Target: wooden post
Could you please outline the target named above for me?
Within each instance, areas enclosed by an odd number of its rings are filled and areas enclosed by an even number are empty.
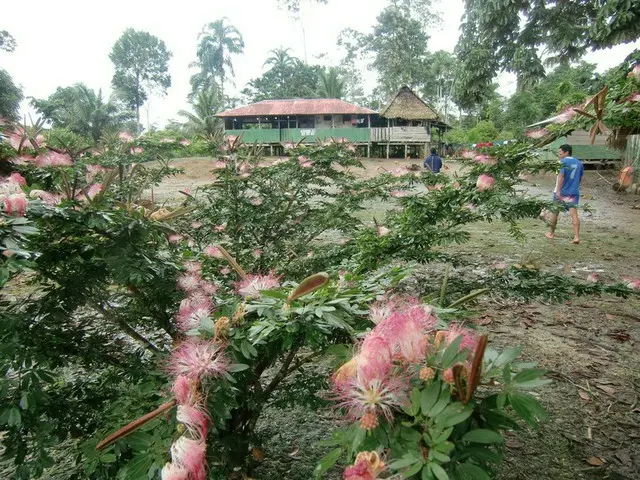
[[[273,149],[273,145],[270,145],[270,156],[273,157],[274,155]]]
[[[335,115],[332,114],[331,116],[332,120],[332,129],[336,128],[335,127]]]
[[[370,141],[367,145],[367,158],[371,158],[371,143]]]
[[[408,144],[405,143],[404,148],[405,146],[404,151],[404,157],[406,160],[408,153]]]
[[[391,144],[387,143],[386,148],[386,158],[389,159],[390,153],[390,145]]]

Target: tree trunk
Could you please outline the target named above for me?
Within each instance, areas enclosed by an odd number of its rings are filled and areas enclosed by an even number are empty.
[[[140,99],[140,87],[139,74],[136,74],[136,91],[135,95],[136,103],[136,134],[140,134]]]

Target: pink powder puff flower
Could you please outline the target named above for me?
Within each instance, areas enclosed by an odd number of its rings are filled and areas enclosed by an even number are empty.
[[[382,237],[388,235],[391,231],[390,229],[384,226],[380,225],[377,228],[377,235],[378,237]]]
[[[387,421],[391,421],[393,417],[393,410],[403,408],[408,402],[407,392],[409,388],[408,378],[398,375],[389,375],[379,378],[369,375],[356,375],[350,382],[335,390],[335,395],[339,402],[339,406],[346,409],[348,420],[360,420],[366,415],[370,416],[369,423],[375,423],[375,417],[383,416]]]
[[[31,144],[22,133],[15,132],[9,135],[9,143],[14,150],[18,151],[22,147],[27,147]]]
[[[460,152],[460,156],[464,159],[471,160],[478,154],[472,150],[463,150]]]
[[[172,234],[167,237],[169,243],[174,244],[180,243],[184,238],[184,236],[179,234]]]
[[[118,137],[122,142],[128,143],[133,141],[135,139],[134,138],[129,132],[123,131],[121,132],[119,132]]]
[[[7,179],[8,182],[14,183],[18,185],[23,186],[27,184],[26,180],[21,174],[17,172],[12,172]]]
[[[144,152],[144,148],[142,147],[135,147],[131,149],[131,154],[141,154]]]
[[[392,299],[387,300],[382,300],[378,301],[371,305],[369,312],[369,316],[373,323],[377,325],[388,318],[393,312],[396,307],[396,302]]]
[[[405,190],[395,190],[390,193],[390,195],[393,197],[398,198],[402,198],[410,195],[410,192],[409,192]]]
[[[488,155],[481,154],[477,154],[479,155],[474,156],[474,161],[475,161],[482,164],[489,165],[494,165],[498,162],[495,158]]]
[[[459,351],[467,350],[474,351],[477,345],[478,339],[477,334],[470,330],[454,324],[451,324],[445,332],[445,339],[446,345],[453,343],[458,337],[462,337],[459,349]]]
[[[295,148],[295,143],[291,142],[286,142],[283,144],[283,148],[286,150],[290,150]]]
[[[309,251],[306,256],[306,258],[313,258],[314,254],[314,251]]]
[[[54,206],[58,204],[63,198],[59,195],[54,194],[41,190],[35,189],[30,192],[29,195],[32,198],[38,198],[45,204],[50,206]]]
[[[35,139],[34,139],[38,147],[42,148],[46,146],[46,140],[44,136],[45,135],[40,134],[38,135],[37,135]]]
[[[174,143],[175,141],[174,139],[170,138],[162,138],[160,141],[160,143]]]
[[[429,306],[408,303],[410,304],[395,311],[377,325],[373,331],[383,336],[389,343],[394,354],[409,363],[420,362],[424,359],[428,348],[428,337],[433,331],[437,320]]]
[[[176,316],[176,323],[178,328],[183,332],[187,332],[200,326],[202,322],[210,318],[210,314],[211,312],[207,305],[203,304],[201,305],[195,305],[188,309],[181,309]]]
[[[190,226],[194,229],[199,229],[204,225],[200,222],[192,222]]]
[[[169,369],[174,375],[183,375],[191,379],[200,379],[206,377],[219,377],[228,372],[230,363],[224,354],[224,345],[213,340],[207,340],[195,337],[191,337],[184,341],[172,352]]]
[[[161,472],[161,480],[189,480],[189,473],[184,467],[171,463],[167,463],[163,468]]]
[[[23,193],[15,193],[3,197],[3,207],[6,214],[14,216],[18,216],[22,217],[25,216],[26,211],[27,207],[27,196]]]
[[[187,147],[191,145],[191,142],[188,140],[186,139],[184,139],[180,141],[179,144],[185,147]]]
[[[374,332],[370,332],[363,341],[357,356],[357,374],[364,379],[377,378],[382,378],[386,376],[390,373],[392,365],[392,350],[390,344],[387,339],[378,333]]]
[[[17,165],[25,165],[30,164],[35,162],[35,158],[27,155],[21,155],[21,156],[11,159],[12,162]]]
[[[374,480],[378,479],[378,475],[385,470],[386,466],[379,456],[377,452],[371,451],[373,452],[360,452],[357,456],[354,465],[346,468],[343,474],[343,480]]]
[[[172,392],[176,400],[179,405],[183,405],[187,404],[191,405],[196,402],[196,397],[193,383],[190,379],[183,375],[178,375],[174,381],[172,388]]]
[[[213,283],[207,281],[203,281],[200,285],[200,290],[201,288],[202,292],[208,295],[214,295],[219,292],[220,287],[217,285]]]
[[[590,283],[598,283],[599,279],[599,275],[596,273],[591,272],[587,277],[586,281]]]
[[[178,289],[188,292],[192,292],[198,289],[201,279],[198,274],[191,273],[187,273],[179,276],[177,282]]]
[[[352,144],[351,144],[347,146],[347,150],[348,150],[353,153],[356,153],[356,146]]]
[[[203,250],[203,254],[209,257],[220,259],[221,259],[225,258],[221,251],[218,247],[214,245],[210,245]]]
[[[215,161],[213,167],[215,169],[224,169],[227,167],[227,163],[223,161],[217,160],[219,161]]]
[[[223,223],[215,226],[214,229],[215,231],[219,233],[225,231],[227,226],[227,222],[225,222]]]
[[[199,408],[192,405],[184,404],[178,406],[177,410],[176,419],[185,426],[188,433],[194,439],[204,441],[206,438],[208,427],[208,416]]]
[[[626,99],[627,102],[640,102],[640,92],[636,92],[628,97]]]
[[[173,463],[178,466],[187,471],[189,480],[205,480],[207,475],[206,472],[206,445],[204,440],[195,440],[182,436],[174,442],[171,448],[171,455]]]
[[[253,251],[253,255],[258,258],[262,256],[263,251],[260,249],[256,249]]]
[[[73,165],[73,161],[69,155],[52,151],[37,156],[35,160],[35,165],[38,167],[48,167],[69,166]]]
[[[255,298],[259,297],[262,290],[269,290],[277,288],[280,286],[279,280],[272,272],[267,275],[247,275],[247,277],[235,283],[236,290],[240,295],[246,298]]]
[[[391,175],[395,177],[401,177],[413,173],[407,169],[409,168],[403,167],[398,167],[390,172]]]
[[[532,130],[525,132],[525,136],[526,136],[533,139],[539,139],[547,136],[550,132],[545,128],[542,129]]]
[[[491,266],[491,268],[498,270],[505,270],[508,268],[508,264],[505,262],[494,262]]]
[[[573,106],[569,106],[565,108],[555,117],[554,118],[553,123],[560,124],[565,123],[571,120],[576,114],[576,113]]]
[[[252,168],[250,164],[245,162],[246,163],[243,163],[239,166],[238,171],[242,174],[247,174],[251,172]]]
[[[100,183],[97,183],[90,186],[86,193],[86,197],[91,200],[101,193],[104,189],[104,185]]]
[[[305,168],[309,168],[312,166],[312,162],[310,161],[308,157],[304,156],[299,156],[298,159],[298,161],[301,167]]]
[[[624,280],[627,282],[626,286],[630,289],[637,291],[640,291],[640,279],[633,279],[627,278]]]
[[[492,188],[495,182],[495,180],[492,176],[484,174],[481,174],[478,178],[476,186],[479,191],[486,191]]]
[[[202,268],[202,264],[200,262],[196,261],[188,261],[183,263],[183,265],[187,272],[192,273],[197,273],[201,272]]]
[[[99,165],[87,165],[86,168],[87,172],[86,176],[86,180],[88,183],[92,182],[96,175],[101,174],[106,172],[105,168]]]
[[[228,276],[232,271],[233,270],[229,267],[227,266],[220,268],[220,274],[224,276]]]
[[[628,74],[627,77],[630,78],[635,76],[638,81],[640,81],[640,64],[636,64]]]
[[[255,197],[251,199],[250,202],[253,206],[259,206],[264,202],[259,197]]]

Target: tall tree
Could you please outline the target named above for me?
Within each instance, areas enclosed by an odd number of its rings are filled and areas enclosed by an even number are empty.
[[[10,33],[3,29],[0,33],[0,50],[4,50],[10,52],[14,51],[16,46],[16,42],[14,37]]]
[[[15,85],[11,76],[6,70],[0,68],[0,119],[4,118],[11,120],[17,120],[20,104],[23,98],[22,90],[19,86]]]
[[[441,50],[428,55],[423,81],[422,94],[423,98],[436,107],[445,118],[447,123],[452,101],[452,90],[455,79],[456,69],[456,60],[455,56],[448,52]]]
[[[135,109],[137,126],[140,122],[140,107],[147,100],[150,90],[156,90],[163,94],[171,85],[171,77],[168,71],[168,62],[172,55],[163,41],[147,32],[138,31],[129,27],[115,43],[109,57],[115,67],[115,73],[112,80],[112,84],[123,100],[131,107]]]
[[[323,98],[332,98],[341,99],[344,95],[345,87],[345,83],[339,71],[336,67],[331,67],[327,69],[319,72],[319,86],[318,95]]]
[[[97,144],[104,134],[115,130],[123,123],[131,119],[130,113],[126,112],[115,98],[105,99],[101,90],[96,91],[81,83],[72,86],[58,89],[47,99],[31,99],[31,104],[43,117],[51,122],[53,126],[67,128],[76,133],[90,138]]]
[[[353,103],[362,104],[365,100],[364,91],[362,85],[362,72],[357,63],[361,60],[362,48],[360,42],[362,38],[362,34],[352,29],[348,28],[340,32],[337,42],[337,46],[342,48],[344,52],[343,56],[340,62],[340,68],[345,84],[345,99]]]
[[[216,85],[212,85],[209,90],[203,90],[198,93],[192,103],[193,113],[182,109],[177,113],[182,117],[186,118],[187,122],[184,126],[183,131],[190,135],[196,134],[206,137],[210,137],[216,134],[221,128],[221,120],[215,116],[221,109],[221,104],[220,93]]]
[[[578,59],[589,49],[600,49],[640,39],[640,2],[624,0],[585,0],[581,2],[549,0],[519,0],[514,2],[503,0],[466,0],[466,11],[463,21],[462,32],[455,50],[459,59],[459,74],[456,83],[456,95],[462,105],[469,106],[481,102],[497,73],[502,70],[514,72],[518,79],[518,91],[528,90],[544,77],[543,63],[550,65]],[[541,52],[547,56],[541,59]]]
[[[378,80],[379,86],[384,94],[390,95],[403,85],[407,85],[412,88],[418,87],[422,83],[427,55],[427,45],[428,37],[422,26],[421,22],[412,18],[402,9],[391,5],[379,15],[373,33],[366,38],[369,51],[374,55],[372,65],[378,73]]]
[[[319,83],[320,73],[324,69],[319,66],[309,66],[296,59],[295,65],[291,66],[278,67],[274,66],[260,77],[252,79],[242,93],[249,101],[254,102],[269,99],[312,98],[316,97],[319,89]]]
[[[5,69],[0,69],[0,119],[16,120],[18,117],[18,112],[23,96],[21,88],[14,83],[10,74]],[[11,52],[15,49],[16,45],[15,39],[6,31],[0,31],[0,50]]]
[[[217,77],[220,94],[224,108],[225,102],[225,81],[228,73],[234,74],[233,65],[231,57],[244,52],[244,42],[242,36],[235,26],[229,25],[226,17],[205,25],[199,36],[199,41],[196,54],[198,59],[193,65],[198,67],[200,71],[191,77],[192,93],[193,97],[199,91],[211,89]]]
[[[268,52],[272,55],[264,62],[263,66],[271,66],[272,68],[283,69],[287,67],[294,66],[296,65],[297,59],[289,54],[290,48],[285,49],[281,47],[282,48],[275,49]]]

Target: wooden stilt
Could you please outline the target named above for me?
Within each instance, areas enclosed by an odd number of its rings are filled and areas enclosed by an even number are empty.
[[[270,156],[272,157],[274,156],[273,145],[270,145]]]
[[[386,158],[389,159],[390,155],[390,145],[391,144],[387,143],[386,148]]]
[[[405,147],[404,150],[404,158],[407,159],[408,157],[408,144],[405,144],[404,147]]]

